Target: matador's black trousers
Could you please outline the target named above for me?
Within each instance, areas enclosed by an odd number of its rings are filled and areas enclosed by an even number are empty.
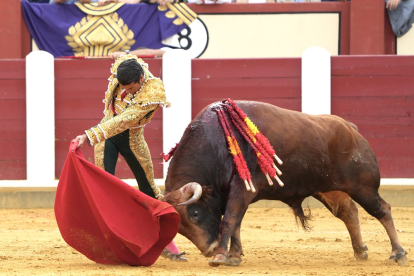
[[[139,187],[139,190],[144,193],[151,197],[155,198],[154,192],[148,180],[142,167],[132,151],[130,147],[129,130],[125,131],[106,140],[105,139],[104,160],[104,166],[105,170],[113,175],[115,174],[115,170],[119,153],[123,156],[129,167],[132,171],[135,177]]]

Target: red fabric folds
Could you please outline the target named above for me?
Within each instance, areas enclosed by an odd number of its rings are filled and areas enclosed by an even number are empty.
[[[103,264],[119,264],[124,263],[137,266],[148,266],[153,264],[157,259],[166,245],[170,243],[177,233],[180,220],[179,215],[171,205],[148,196],[85,160],[81,151],[76,148],[77,143],[71,142],[68,155],[58,184],[54,208],[57,223],[63,239],[72,247],[93,261]]]

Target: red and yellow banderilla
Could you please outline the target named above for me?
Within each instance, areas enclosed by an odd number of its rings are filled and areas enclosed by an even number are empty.
[[[270,185],[274,185],[270,177],[270,176],[274,178],[278,182],[280,186],[284,186],[284,184],[279,178],[276,173],[277,172],[280,176],[282,173],[276,166],[272,160],[270,155],[268,153],[263,147],[262,145],[254,134],[252,130],[243,122],[239,116],[234,110],[232,106],[226,106],[226,107],[234,125],[249,144],[255,152],[258,163],[262,171],[265,175]]]
[[[239,115],[248,127],[252,132],[254,136],[255,136],[262,146],[268,153],[269,154],[274,157],[277,162],[281,165],[283,164],[282,160],[276,155],[276,153],[273,148],[270,144],[269,140],[262,134],[254,124],[247,116],[244,112],[244,111],[240,109],[232,99],[228,98],[223,102],[228,102],[234,109]]]
[[[250,189],[253,193],[257,192],[251,180],[251,175],[248,169],[247,164],[242,153],[235,137],[233,133],[227,118],[224,113],[223,109],[214,109],[218,115],[219,120],[226,137],[227,142],[229,146],[229,152],[233,155],[233,159],[236,165],[236,168],[238,172],[240,177],[244,182],[247,190],[250,191]]]

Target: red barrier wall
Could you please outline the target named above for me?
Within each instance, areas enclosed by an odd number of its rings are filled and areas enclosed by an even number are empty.
[[[194,118],[200,110],[210,103],[228,98],[243,100],[253,100],[267,102],[284,108],[301,111],[301,59],[297,58],[286,58],[284,59],[235,59],[219,60],[213,59],[209,60],[195,59],[192,62],[192,97],[193,107],[192,114]]]
[[[381,170],[381,176],[385,178],[414,178],[414,172],[413,168],[414,156],[414,56],[376,56],[354,57],[348,57],[332,57],[332,114],[340,116],[357,124],[359,131],[368,141],[376,154]]]
[[[353,0],[349,2],[351,4],[350,33],[350,55],[381,55],[386,53],[385,40],[386,36],[384,27],[385,13],[386,12],[384,0]],[[390,25],[389,20],[388,23]]]
[[[1,0],[0,3],[0,59],[8,59],[19,58],[23,57],[22,54],[22,22],[24,22],[23,18],[21,11],[21,5],[20,1],[12,0]]]
[[[351,121],[358,125],[360,133],[367,139],[377,156],[380,166],[382,178],[414,178],[412,167],[414,159],[414,89],[414,56],[399,57],[395,56],[339,56],[332,58],[332,113]],[[264,101],[284,108],[301,111],[301,61],[298,57],[285,59],[231,59],[211,60],[193,59],[192,64],[192,117],[196,116],[199,111],[208,104],[229,97],[236,99]],[[102,100],[107,87],[107,81],[112,60],[75,60],[55,59],[56,169],[56,177],[59,177],[66,157],[70,140],[80,134],[86,129],[99,123],[102,117],[103,105]],[[25,60],[0,60],[0,126],[2,130],[0,137],[0,179],[26,179]],[[160,154],[162,150],[162,112],[159,111],[145,128],[145,136],[153,158],[156,178],[162,178],[162,168]],[[162,59],[146,59],[154,75],[162,77]],[[134,178],[125,163],[121,158],[116,173],[119,178]],[[84,147],[83,151],[87,159],[93,162],[93,148]],[[39,118],[39,133],[41,133],[41,118]]]
[[[1,131],[0,140],[0,179],[7,179],[11,180],[26,179],[26,98],[25,65],[25,60],[0,60],[0,127]]]

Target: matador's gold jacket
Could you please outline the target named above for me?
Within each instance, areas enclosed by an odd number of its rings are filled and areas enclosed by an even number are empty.
[[[148,69],[148,65],[136,56],[130,54],[119,57],[110,69],[112,74],[109,78],[109,84],[103,101],[105,105],[104,113],[104,117],[99,124],[85,131],[91,145],[94,145],[95,163],[98,167],[104,169],[104,154],[105,140],[129,129],[130,148],[141,165],[144,170],[148,180],[152,187],[157,198],[161,196],[159,190],[156,186],[154,180],[153,166],[149,150],[143,135],[143,126],[150,122],[157,109],[163,106],[169,107],[171,103],[167,102],[163,83],[160,79],[153,76]],[[127,59],[136,59],[138,63],[142,66],[144,73],[144,82],[139,91],[132,95],[123,93],[123,88],[119,85],[116,77],[117,69],[121,62]]]

